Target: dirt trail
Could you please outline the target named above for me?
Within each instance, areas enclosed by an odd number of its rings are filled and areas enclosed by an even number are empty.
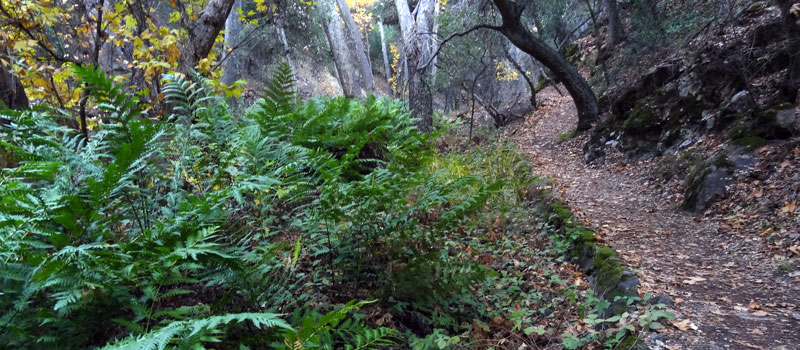
[[[586,166],[581,149],[587,135],[559,142],[559,136],[573,130],[576,123],[575,110],[570,98],[560,96],[550,87],[538,96],[544,105],[536,114],[514,130],[512,138],[532,159],[536,175],[553,179],[555,190],[561,193],[577,217],[598,231],[605,243],[617,250],[629,267],[641,272],[642,292],[668,295],[676,304],[674,308],[679,321],[687,320],[698,329],[679,330],[675,328],[648,336],[647,342],[651,349],[763,349],[792,350],[800,349],[800,277],[779,272],[759,237],[749,237],[720,231],[719,218],[702,218],[677,209],[675,203],[659,192],[646,174],[648,163]]]

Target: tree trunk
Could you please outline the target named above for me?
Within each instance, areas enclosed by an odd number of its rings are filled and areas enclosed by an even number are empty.
[[[209,0],[197,17],[187,29],[189,33],[188,44],[182,54],[184,69],[193,68],[203,59],[207,57],[214,45],[217,36],[224,26],[231,10],[234,4],[235,0]]]
[[[800,90],[800,4],[795,0],[775,0],[781,12],[784,22],[784,28],[786,32],[787,40],[787,52],[790,59],[789,66],[787,70],[786,85],[787,91],[784,92],[790,97],[799,98]]]
[[[344,22],[351,49],[355,53],[354,55],[358,63],[358,68],[361,78],[362,89],[369,93],[374,92],[374,79],[368,58],[366,49],[359,29],[352,16],[352,14],[345,0],[337,0],[340,14]]]
[[[351,56],[345,40],[345,34],[341,24],[340,18],[336,10],[333,0],[321,0],[319,3],[324,16],[325,16],[324,24],[326,35],[333,57],[339,81],[344,95],[350,98],[361,98],[361,88],[354,68],[352,62]]]
[[[242,28],[242,23],[239,19],[238,9],[241,9],[242,5],[242,0],[235,0],[232,8],[225,23],[224,46],[224,52],[228,55],[225,62],[224,69],[224,73],[222,79],[222,83],[229,86],[235,82],[240,75],[240,64],[238,55],[235,51],[235,47],[239,41],[240,35]]]
[[[608,38],[610,47],[614,47],[622,41],[624,40],[624,28],[621,21],[617,4],[617,0],[604,0],[608,18],[608,26],[609,34]]]
[[[535,108],[537,107],[536,94],[536,85],[527,74],[525,70],[518,61],[514,51],[520,51],[516,46],[511,45],[506,53],[507,58],[512,65],[523,78],[527,86],[530,91],[530,96],[529,100],[532,107]]]
[[[438,35],[439,29],[439,24],[438,19],[440,12],[440,1],[437,0],[435,3],[432,22],[433,22],[432,32],[435,39]],[[436,65],[438,56],[434,56],[430,64],[431,68],[430,74],[432,77],[436,75],[437,69]]]
[[[287,41],[284,28],[282,23],[279,19],[276,23],[276,31],[278,35],[279,41],[281,42],[283,50],[283,54],[288,65],[291,71],[292,76],[296,83],[299,77],[298,77],[295,65],[293,60],[291,56],[291,51]],[[297,90],[297,86],[295,86],[295,90]]]
[[[434,2],[439,0],[419,0],[416,11],[416,20],[412,17],[406,0],[395,0],[401,30],[403,34],[404,52],[406,57],[408,69],[408,94],[409,106],[412,112],[419,120],[417,127],[424,132],[432,131],[433,127],[433,99],[427,79],[430,73],[430,60],[435,49],[435,42],[431,33],[434,8]]]
[[[7,107],[13,109],[25,109],[29,107],[29,101],[20,80],[10,71],[9,67],[0,63],[0,101]]]
[[[384,72],[386,79],[387,83],[390,81],[392,72],[391,71],[387,51],[384,33],[383,24],[381,19],[379,17],[379,22],[378,22],[381,41],[381,47],[385,72]]]
[[[599,107],[594,93],[575,67],[570,64],[556,51],[533,36],[521,22],[521,15],[525,7],[508,0],[492,0],[502,16],[502,26],[497,29],[516,46],[549,68],[560,82],[564,84],[571,96],[578,112],[578,120],[577,131],[589,130],[591,123],[596,119],[599,113]]]

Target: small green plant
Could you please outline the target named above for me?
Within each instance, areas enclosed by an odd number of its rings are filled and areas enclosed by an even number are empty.
[[[576,130],[571,130],[571,131],[558,135],[557,140],[559,142],[563,142],[568,139],[574,137],[576,133]]]

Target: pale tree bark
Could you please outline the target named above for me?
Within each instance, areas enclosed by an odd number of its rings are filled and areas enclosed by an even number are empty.
[[[427,80],[430,74],[430,62],[435,50],[435,41],[432,34],[433,24],[434,3],[439,0],[420,0],[415,11],[416,18],[412,17],[406,0],[394,0],[402,33],[408,76],[407,82],[409,106],[412,112],[419,120],[417,127],[424,132],[432,131],[433,125],[433,118],[432,94]]]
[[[434,35],[438,37],[439,27],[439,22],[438,20],[440,12],[440,1],[436,0],[434,5],[433,22],[433,27],[432,31]],[[438,56],[434,56],[430,64],[431,68],[430,76],[436,76],[437,69],[436,65]]]
[[[552,71],[556,79],[563,83],[571,96],[578,112],[578,120],[577,131],[588,130],[594,120],[598,117],[599,109],[596,97],[588,84],[579,73],[576,68],[567,62],[562,55],[535,37],[521,22],[521,16],[527,2],[516,3],[510,0],[492,0],[502,16],[502,26],[495,28],[505,36],[516,46],[540,62]]]
[[[609,36],[608,37],[610,47],[615,46],[624,40],[625,35],[623,26],[621,21],[617,4],[617,0],[605,0],[605,7],[607,12]]]
[[[225,23],[224,44],[224,52],[228,55],[225,61],[224,72],[222,79],[222,83],[226,85],[231,85],[236,81],[240,74],[240,63],[239,56],[236,51],[236,46],[240,39],[240,36],[243,25],[239,18],[239,10],[242,6],[242,0],[235,0],[231,10]]]
[[[296,68],[293,60],[291,56],[291,52],[285,33],[285,31],[281,20],[276,20],[276,31],[278,35],[279,41],[281,42],[283,50],[283,55],[286,61],[289,66],[293,79],[297,82],[299,77],[297,74]],[[297,86],[295,85],[294,89],[297,90]]]
[[[209,0],[197,17],[187,28],[189,36],[187,46],[182,54],[184,69],[193,68],[203,59],[207,57],[214,45],[217,36],[224,26],[231,10],[234,4],[235,0]],[[185,11],[181,17],[186,16]]]
[[[381,48],[384,66],[384,75],[388,83],[391,77],[391,72],[390,65],[387,52],[386,44],[382,20],[379,18],[378,24],[381,42]]]
[[[361,97],[361,87],[355,69],[352,65],[353,60],[345,39],[345,34],[337,11],[333,0],[320,0],[318,3],[324,17],[324,24],[326,36],[332,53],[340,85],[345,96],[350,98],[357,97]]]
[[[358,68],[361,78],[362,88],[369,93],[374,92],[374,79],[368,58],[366,49],[359,29],[353,18],[352,14],[345,0],[337,0],[339,11],[346,28],[346,35],[358,64]]]

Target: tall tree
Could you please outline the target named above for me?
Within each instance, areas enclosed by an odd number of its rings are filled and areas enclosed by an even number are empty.
[[[578,113],[578,120],[577,131],[588,130],[599,114],[599,106],[595,95],[588,84],[579,73],[576,68],[567,62],[562,55],[546,44],[535,37],[522,23],[521,16],[528,2],[524,0],[518,3],[510,0],[492,0],[502,16],[502,25],[498,27],[489,27],[499,31],[516,46],[533,57],[552,71],[557,80],[565,85],[572,98]]]
[[[339,82],[343,92],[346,97],[361,97],[361,87],[355,69],[352,65],[353,60],[345,39],[345,34],[335,5],[333,0],[321,0],[318,4],[324,17],[323,24],[328,42],[332,53]]]
[[[800,2],[793,0],[775,0],[776,3],[781,11],[784,22],[784,28],[786,33],[788,45],[786,49],[790,59],[790,63],[787,72],[787,82],[786,86],[789,91],[787,91],[789,95],[799,94],[800,84]],[[795,96],[796,99],[800,96]]]
[[[611,47],[615,46],[624,40],[625,35],[623,26],[620,18],[617,1],[615,0],[605,0],[605,8],[607,12],[608,21],[608,25],[609,37],[608,35],[609,45]]]
[[[416,17],[412,17],[408,4],[406,0],[394,0],[402,33],[404,51],[408,74],[407,82],[409,106],[411,110],[419,119],[418,128],[423,131],[431,131],[433,124],[432,94],[427,80],[430,73],[430,63],[435,50],[435,41],[432,33],[434,14],[434,5],[437,0],[420,0],[415,11]]]
[[[293,60],[291,56],[291,50],[288,44],[282,19],[276,19],[276,30],[278,38],[281,43],[283,50],[283,56],[289,66],[292,75],[295,80],[299,78],[297,74],[296,67]]]
[[[241,32],[243,25],[239,17],[239,11],[242,7],[242,0],[235,0],[232,8],[225,23],[224,46],[224,51],[229,55],[226,59],[224,67],[224,73],[222,79],[222,83],[226,85],[231,85],[236,81],[240,73],[239,60],[235,49],[240,37]]]
[[[214,45],[217,36],[224,26],[231,10],[234,4],[235,0],[209,0],[201,11],[197,16],[197,19],[185,26],[189,34],[189,43],[185,47],[182,56],[185,67],[195,67],[202,59],[207,57]],[[180,4],[180,0],[174,2]],[[190,17],[184,13],[184,17]]]
[[[387,83],[391,78],[391,71],[387,51],[385,37],[384,32],[383,23],[381,18],[379,18],[378,23],[379,30],[381,42],[381,48],[384,66],[384,72]]]
[[[357,61],[358,68],[361,78],[362,87],[366,92],[374,92],[374,79],[369,61],[367,56],[367,52],[358,26],[354,20],[351,12],[345,0],[337,0],[339,11],[346,28],[346,36],[350,45],[351,50]]]

